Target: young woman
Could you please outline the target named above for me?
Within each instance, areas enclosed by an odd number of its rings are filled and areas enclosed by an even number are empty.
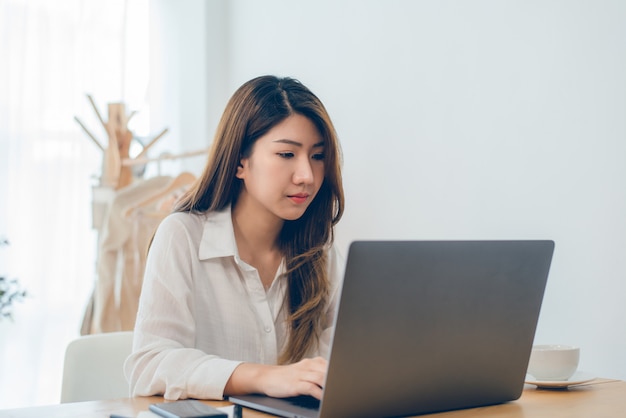
[[[301,83],[294,79],[263,76],[246,82],[234,94],[228,103],[219,125],[205,170],[192,189],[185,195],[174,213],[165,218],[157,230],[149,251],[134,336],[134,348],[124,367],[134,396],[161,394],[168,400],[188,398],[217,399],[233,394],[262,393],[279,398],[304,394],[320,398],[327,368],[326,359],[343,268],[332,246],[334,227],[343,214],[344,200],[340,166],[340,149],[334,127],[321,101]]]

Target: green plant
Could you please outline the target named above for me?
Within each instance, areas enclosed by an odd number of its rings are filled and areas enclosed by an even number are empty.
[[[10,279],[0,275],[0,321],[6,318],[13,320],[13,304],[18,301],[22,301],[26,295],[26,291],[20,286],[18,279]],[[0,246],[8,245],[10,243],[5,239],[0,239]]]

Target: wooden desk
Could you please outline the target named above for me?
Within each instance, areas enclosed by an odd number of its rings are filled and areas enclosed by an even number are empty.
[[[543,390],[527,384],[520,400],[499,405],[424,415],[420,417],[445,418],[496,417],[519,418],[595,418],[623,416],[626,409],[626,381],[599,379],[589,383],[563,390]],[[68,418],[108,418],[111,413],[134,417],[141,412],[147,410],[150,403],[163,402],[161,397],[138,398],[74,403],[6,410],[0,410],[0,418],[23,418],[27,417]],[[267,418],[269,415],[244,408],[244,418]],[[230,405],[228,402],[204,401],[217,407]]]

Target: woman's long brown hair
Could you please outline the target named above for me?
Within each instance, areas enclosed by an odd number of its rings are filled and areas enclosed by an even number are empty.
[[[240,159],[250,156],[255,141],[292,114],[300,114],[312,121],[324,140],[324,154],[325,176],[319,191],[301,218],[292,221],[286,220],[279,235],[279,246],[286,260],[288,283],[289,337],[286,348],[281,354],[279,362],[283,364],[301,360],[311,348],[317,345],[322,325],[323,312],[328,301],[330,288],[327,265],[327,245],[333,242],[333,228],[342,216],[344,208],[344,196],[341,175],[341,153],[335,129],[323,104],[308,88],[295,79],[270,76],[261,76],[246,82],[234,94],[228,103],[218,126],[207,164],[202,175],[193,187],[184,195],[177,206],[176,211],[199,213],[222,210],[236,202],[242,186],[241,180],[235,176]]]

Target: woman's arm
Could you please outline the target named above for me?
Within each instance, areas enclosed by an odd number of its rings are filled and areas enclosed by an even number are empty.
[[[133,352],[125,363],[125,372],[130,384],[132,395],[144,396],[162,394],[168,400],[189,398],[222,399],[225,385],[233,371],[241,363],[213,355],[196,348],[197,322],[194,312],[194,296],[198,289],[194,287],[194,264],[198,264],[198,245],[201,235],[201,225],[189,225],[189,219],[178,217],[167,217],[161,224],[152,243],[146,264],[146,268],[135,328]]]

